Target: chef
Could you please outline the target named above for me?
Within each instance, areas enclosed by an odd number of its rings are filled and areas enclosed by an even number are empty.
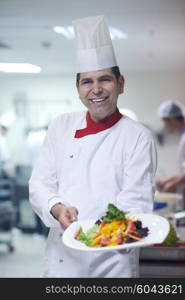
[[[157,181],[157,185],[162,191],[167,192],[174,192],[178,189],[184,189],[185,185],[185,122],[183,109],[180,104],[175,101],[169,100],[161,104],[158,111],[160,117],[163,121],[165,127],[168,131],[173,133],[174,132],[178,133],[180,137],[178,148],[179,168],[179,174],[175,176],[164,179],[159,180]],[[185,203],[184,203],[182,208],[185,208]]]
[[[153,207],[154,185],[154,177],[156,169],[156,151],[152,136],[148,129],[137,122],[121,114],[117,107],[118,96],[123,93],[124,85],[124,79],[118,68],[109,31],[103,16],[96,16],[73,21],[73,23],[78,44],[77,58],[78,62],[76,84],[80,100],[87,108],[87,112],[81,112],[59,115],[50,125],[41,151],[29,182],[31,206],[46,225],[50,228],[42,277],[138,277],[139,255],[138,250],[133,249],[129,251],[83,252],[67,248],[62,241],[62,235],[65,229],[75,220],[98,219],[105,214],[108,204],[112,203],[124,211],[138,213],[150,213]]]

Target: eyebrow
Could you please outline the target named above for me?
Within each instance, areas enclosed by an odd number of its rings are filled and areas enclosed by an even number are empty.
[[[99,77],[98,76],[98,80],[108,79],[112,79],[114,77],[111,75],[103,75]],[[82,83],[88,81],[93,81],[93,78],[87,78],[89,77],[81,79],[80,83],[81,82]]]
[[[111,75],[103,75],[99,77],[98,80],[107,79],[112,79],[114,77]]]

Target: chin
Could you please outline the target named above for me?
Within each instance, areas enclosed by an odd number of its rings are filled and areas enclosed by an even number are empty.
[[[99,121],[101,121],[105,119],[109,116],[111,115],[107,113],[108,114],[103,113],[105,114],[101,113],[96,113],[98,114],[94,114],[93,117],[97,119]]]

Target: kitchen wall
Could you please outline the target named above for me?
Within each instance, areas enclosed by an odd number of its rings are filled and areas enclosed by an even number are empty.
[[[16,108],[19,114],[19,118],[9,131],[9,142],[13,151],[13,158],[15,162],[22,163],[27,163],[27,158],[25,154],[24,135],[24,126],[41,126],[45,124],[58,113],[63,112],[84,109],[78,97],[75,87],[75,78],[71,75],[60,75],[45,76],[41,74],[35,75],[13,75],[5,74],[0,76],[0,86],[1,100],[0,113]],[[125,107],[134,110],[140,121],[148,126],[155,131],[161,128],[162,124],[157,115],[157,109],[159,104],[166,99],[175,99],[185,104],[185,72],[170,71],[166,72],[154,71],[152,72],[125,72],[125,93],[120,96],[119,107]],[[169,137],[165,147],[158,147],[160,167],[160,173],[171,173],[177,169],[177,164],[174,158],[169,165],[170,158],[174,156],[176,151],[177,137]]]

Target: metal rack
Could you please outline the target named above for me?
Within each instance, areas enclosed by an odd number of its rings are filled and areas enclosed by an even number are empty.
[[[13,239],[12,229],[14,225],[15,215],[15,208],[13,202],[14,188],[14,184],[12,180],[8,179],[0,178],[0,241],[1,245],[2,243],[7,245],[9,251],[12,252],[15,250]]]

